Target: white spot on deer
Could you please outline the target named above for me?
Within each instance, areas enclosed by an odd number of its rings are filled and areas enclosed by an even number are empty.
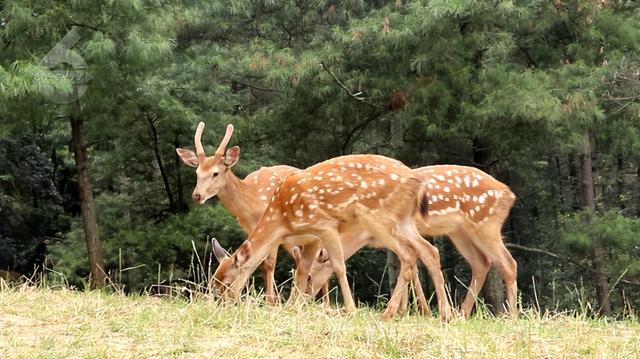
[[[431,184],[427,184],[427,188],[429,189],[433,189],[433,185]]]
[[[456,209],[460,209],[460,202],[456,201],[455,206]]]
[[[456,175],[455,180],[457,183],[461,183],[463,182],[461,178],[457,176]]]
[[[298,195],[299,194],[295,193],[291,196],[290,201],[293,202],[294,202],[298,196]]]
[[[481,204],[485,202],[485,196],[484,194],[482,195],[478,198],[478,202]]]
[[[438,180],[442,181],[445,181],[445,177],[441,175],[437,175],[435,176]]]
[[[366,189],[368,188],[366,181],[361,181],[360,186],[361,188]]]
[[[440,200],[443,200],[444,198],[445,197],[441,194],[439,194],[438,197]]]
[[[296,209],[295,214],[298,217],[302,217],[303,215],[303,211],[301,210],[297,210]]]
[[[466,187],[470,187],[470,181],[471,183],[469,176],[467,175],[466,174],[464,178],[464,182],[466,186]]]
[[[398,177],[399,176],[395,173],[391,173],[390,175],[390,179],[394,181],[397,181]]]
[[[488,196],[492,196],[494,195],[494,191],[492,190],[488,190],[487,193]]]
[[[472,187],[477,187],[479,184],[478,180],[474,179],[472,182]]]
[[[436,184],[435,183],[437,182],[435,179],[431,178],[429,180],[428,178],[428,183]]]
[[[432,201],[435,202],[437,202],[438,199],[436,195],[433,195],[432,197]]]
[[[380,168],[381,170],[385,170],[386,169],[386,165],[382,164],[381,163]]]
[[[443,189],[443,191],[448,193],[449,191],[450,193],[450,188],[448,186],[444,186]]]
[[[445,199],[445,202],[449,202],[450,200],[450,198],[449,197],[445,197],[444,201]]]
[[[472,198],[472,200],[473,202],[477,202],[477,196],[474,195]]]
[[[342,181],[342,176],[337,176],[334,178],[338,181]]]
[[[349,162],[348,167],[353,168],[355,166],[354,163],[350,163]]]
[[[384,186],[385,184],[385,180],[383,179],[379,179],[378,182],[379,185]]]
[[[439,185],[434,185],[435,190],[436,189],[440,189],[442,187]]]
[[[310,214],[308,217],[310,219],[312,219],[316,216],[314,214]]]
[[[329,203],[326,205],[328,209],[332,209],[333,207],[334,206],[330,203]]]
[[[356,166],[357,168],[361,168],[364,166],[360,163],[357,163]]]
[[[267,187],[266,186],[265,191],[270,191],[271,189],[271,187]]]
[[[326,191],[327,193],[331,193],[332,191],[332,189],[331,188],[327,188]]]
[[[348,181],[347,182],[346,180],[345,185],[351,188],[355,186],[354,185],[352,182]]]
[[[268,197],[264,195],[260,196],[260,199],[264,201],[267,201],[268,199]]]
[[[446,181],[450,184],[453,184],[455,182],[451,179],[449,179]]]
[[[322,194],[326,191],[324,189],[320,189],[318,192],[320,194]]]
[[[473,217],[475,213],[474,209],[471,209],[469,212],[470,216]]]

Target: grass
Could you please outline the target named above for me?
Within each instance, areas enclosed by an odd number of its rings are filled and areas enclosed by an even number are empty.
[[[381,311],[361,307],[355,314],[347,314],[318,304],[270,306],[262,305],[258,299],[250,298],[236,305],[224,305],[215,301],[202,299],[190,302],[178,299],[88,292],[22,286],[0,290],[0,358],[117,358],[162,357],[207,358],[219,357],[260,358],[453,358],[522,358],[531,357],[554,358],[560,357],[625,358],[639,357],[640,351],[640,325],[636,320],[610,321],[588,319],[580,315],[540,315],[535,312],[523,312],[518,319],[479,317],[442,324],[434,317],[402,316],[390,321],[381,321]]]

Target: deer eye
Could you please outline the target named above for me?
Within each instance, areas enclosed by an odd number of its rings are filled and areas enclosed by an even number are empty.
[[[212,176],[214,178],[216,178],[219,174],[219,172],[214,172]]]

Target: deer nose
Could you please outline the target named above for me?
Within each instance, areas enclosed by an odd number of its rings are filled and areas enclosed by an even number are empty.
[[[195,191],[192,196],[192,197],[194,201],[199,203],[202,197],[199,193],[195,193]]]

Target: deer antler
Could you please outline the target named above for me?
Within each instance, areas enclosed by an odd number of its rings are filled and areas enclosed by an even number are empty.
[[[215,153],[215,156],[219,156],[220,157],[224,156],[226,147],[230,140],[234,130],[234,128],[232,124],[228,124],[225,135],[223,139]]]
[[[195,135],[194,139],[197,157],[198,157],[198,160],[201,164],[204,160],[205,158],[205,153],[201,141],[202,134],[205,126],[205,122],[199,122]]]

